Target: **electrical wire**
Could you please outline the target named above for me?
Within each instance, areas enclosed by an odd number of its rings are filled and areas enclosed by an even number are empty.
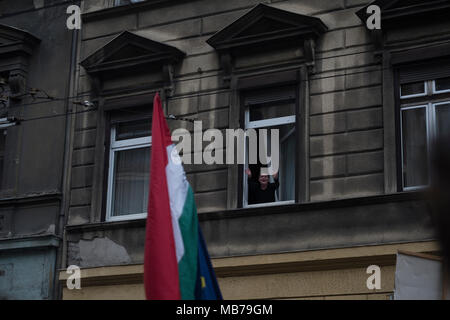
[[[210,91],[201,93],[197,93],[186,95],[172,97],[168,97],[167,100],[170,101],[182,99],[187,99],[193,97],[198,97],[211,95],[215,95],[221,93],[228,93],[232,91],[231,89],[215,89]],[[356,72],[339,74],[338,75],[319,77],[311,79],[305,80],[301,80],[298,82],[303,82],[321,80],[341,77],[362,74],[367,73],[380,72],[383,70],[387,70],[390,68],[378,68],[376,69]],[[96,111],[98,109],[91,109],[86,110],[71,112],[67,112],[51,115],[31,118],[25,119],[20,119],[20,122],[26,122],[46,119],[59,117],[69,115],[75,115],[77,114]],[[54,102],[61,101],[73,100],[82,97],[90,96],[90,93],[85,93],[85,94],[64,98],[54,98],[48,101],[43,101],[14,105],[14,108],[16,108]],[[148,89],[148,86],[145,87]]]
[[[30,106],[55,102],[74,100],[86,97],[92,97],[92,91],[87,91],[87,92],[73,96],[71,96],[64,98],[53,98],[46,101],[39,101],[19,104],[15,104],[14,107],[20,108],[18,107]],[[376,68],[376,69],[353,72],[346,72],[339,74],[335,75],[318,77],[314,77],[309,79],[301,79],[297,82],[306,82],[336,78],[367,73],[380,72],[384,70],[388,70],[390,68]],[[233,90],[225,88],[219,88],[210,91],[199,93],[194,93],[176,96],[167,98],[168,101],[174,100],[211,95],[230,92]],[[147,89],[154,89],[148,86],[144,86],[134,87],[133,89],[137,91]],[[358,68],[376,66],[374,65],[369,65],[367,66],[358,67]],[[332,70],[328,72],[340,72],[338,71]],[[215,75],[210,77],[216,77],[220,75]]]
[[[381,72],[385,70],[390,70],[390,67],[386,68],[380,67],[367,70],[352,72],[347,72],[348,69],[334,70],[325,71],[324,73],[333,72],[338,74],[327,76],[315,77],[311,77],[308,79],[301,79],[297,82],[306,82],[330,79],[355,75],[377,72]],[[42,90],[38,90],[45,94],[50,99],[46,101],[38,101],[14,105],[15,108],[37,105],[46,103],[46,104],[55,102],[64,101],[77,100],[83,98],[92,96],[93,91],[88,91],[84,93],[62,98],[52,97],[46,92]],[[169,101],[192,98],[231,92],[233,90],[226,88],[219,88],[198,93],[193,93],[165,98]],[[45,119],[63,116],[95,111],[95,109],[86,110],[71,112],[67,112],[53,115],[24,119],[19,119],[23,122]],[[366,53],[374,53],[373,49],[367,50],[324,57],[317,57],[316,60],[324,60],[349,56],[353,56]],[[151,88],[147,85],[136,87],[131,88],[136,91],[141,90],[152,90],[155,88]],[[184,81],[199,80],[198,76],[197,78],[179,79],[174,80],[175,83],[179,83]],[[378,64],[370,64],[363,66],[356,66],[353,68],[368,68],[376,66]],[[220,72],[216,74],[202,77],[201,79],[220,76]],[[74,101],[73,103],[81,104],[82,103]],[[38,97],[41,99],[45,99],[47,97]],[[450,43],[449,41],[439,43]]]

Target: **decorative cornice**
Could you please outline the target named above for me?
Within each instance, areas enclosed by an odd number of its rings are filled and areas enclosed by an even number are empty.
[[[0,207],[9,206],[28,204],[52,203],[61,201],[62,194],[57,191],[50,191],[48,192],[39,193],[33,194],[29,194],[21,195],[10,197],[4,197],[0,198]]]
[[[376,5],[380,7],[381,11],[382,31],[393,29],[410,24],[425,23],[428,21],[433,21],[438,17],[447,17],[450,12],[450,0],[434,0],[422,1],[418,4],[417,1],[410,1],[409,6],[405,0],[377,0],[359,10],[356,14],[362,21],[365,24],[369,16],[367,13],[367,8],[371,5]]]
[[[80,63],[91,77],[92,85],[97,94],[108,94],[102,91],[102,82],[112,78],[122,77],[124,75],[134,75],[137,73],[159,73],[162,75],[161,80],[150,83],[148,88],[164,88],[164,91],[170,96],[173,94],[175,85],[173,74],[173,66],[181,60],[185,55],[181,50],[163,43],[157,42],[147,38],[128,31],[124,31],[119,35],[93,53]]]
[[[242,55],[258,53],[269,48],[287,47],[301,49],[304,53],[300,61],[311,67],[314,65],[315,55],[315,42],[317,38],[328,30],[327,26],[318,18],[304,15],[272,7],[264,4],[259,4],[241,17],[215,34],[206,41],[219,52],[220,56],[221,65],[224,72],[223,80],[226,84],[230,84],[231,77],[235,70],[235,59]]]
[[[20,99],[25,90],[27,80],[28,66],[28,58],[32,53],[34,47],[40,43],[40,39],[29,33],[23,30],[2,24],[0,24],[0,71],[8,73],[8,81],[11,92],[10,99]]]
[[[212,263],[217,277],[225,277],[272,274],[294,272],[333,270],[352,268],[365,268],[369,265],[374,264],[381,266],[395,265],[397,252],[401,250],[413,251],[417,255],[424,255],[424,253],[435,253],[440,249],[436,241],[417,242],[356,247],[309,251],[245,256],[221,258],[213,258]],[[87,268],[81,268],[82,285],[88,287],[92,286],[109,285],[134,284],[143,283],[144,266],[140,263],[131,265],[122,265]],[[59,271],[59,282],[65,283],[70,275],[64,269]]]
[[[275,41],[302,40],[315,39],[328,30],[324,23],[318,18],[295,13],[276,8],[263,4],[259,4],[237,20],[221,30],[208,39],[207,43],[219,51],[248,48],[252,46],[271,43]],[[272,27],[264,22],[270,22],[274,24]],[[252,29],[256,24],[257,28]],[[257,25],[261,21],[261,25]]]
[[[124,31],[105,45],[90,55],[80,63],[86,70],[89,74],[96,74],[108,71],[123,69],[149,64],[160,64],[162,68],[163,65],[178,62],[185,54],[177,48],[143,37],[127,31]]]
[[[242,217],[256,216],[294,212],[301,212],[309,210],[317,210],[338,208],[367,205],[387,203],[391,202],[414,201],[419,201],[424,199],[424,194],[417,192],[408,192],[406,193],[399,193],[387,195],[375,196],[359,198],[353,198],[337,200],[287,205],[270,206],[234,209],[214,212],[199,213],[199,220],[204,221],[222,219],[230,219]],[[76,225],[67,225],[65,228],[67,232],[75,234],[94,231],[127,228],[144,228],[146,224],[146,218],[133,220],[110,222],[99,222]]]
[[[2,24],[0,24],[0,59],[6,56],[17,55],[31,55],[33,47],[40,43],[40,39],[39,39],[30,33],[26,31],[16,28]]]
[[[53,234],[45,234],[41,235],[33,236],[28,236],[13,238],[0,238],[0,251],[12,250],[16,250],[33,249],[47,247],[59,247],[62,240],[61,238]]]

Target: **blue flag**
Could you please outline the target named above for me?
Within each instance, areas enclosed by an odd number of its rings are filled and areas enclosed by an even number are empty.
[[[197,282],[196,286],[195,295],[196,300],[223,300],[222,296],[210,259],[204,239],[200,226],[198,228],[199,235],[198,256],[198,261]]]

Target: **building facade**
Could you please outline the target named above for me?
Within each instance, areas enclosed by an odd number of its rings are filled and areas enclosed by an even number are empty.
[[[396,254],[399,250],[426,253],[439,252],[428,207],[421,194],[429,179],[428,153],[431,140],[449,127],[450,93],[449,21],[450,1],[434,1],[300,0],[201,0],[183,1],[161,0],[134,1],[90,0],[81,2],[82,26],[80,31],[60,29],[68,46],[75,54],[76,61],[47,67],[67,79],[75,78],[74,85],[60,81],[43,89],[49,90],[63,86],[80,104],[69,103],[61,108],[74,108],[62,121],[59,134],[53,125],[46,128],[53,138],[45,140],[52,147],[61,138],[60,150],[44,153],[51,163],[54,186],[61,194],[55,209],[65,225],[64,231],[56,224],[55,263],[48,267],[58,273],[63,299],[144,299],[142,276],[151,138],[152,101],[156,92],[160,92],[171,129],[184,128],[193,133],[195,121],[202,121],[202,129],[256,129],[280,129],[280,160],[279,183],[274,202],[261,204],[252,199],[246,168],[255,178],[261,166],[241,164],[184,164],[188,179],[194,191],[201,225],[225,299],[390,299],[393,293]],[[368,30],[366,9],[371,3],[381,7],[381,29]],[[80,290],[66,288],[67,266],[80,266],[82,276]],[[367,268],[370,264],[381,267],[381,289],[372,290],[367,287]],[[221,147],[246,153],[248,146],[228,143]],[[34,155],[36,146],[31,138],[20,150]],[[207,140],[191,152],[193,160],[209,145]],[[19,172],[28,179],[35,166],[29,164]],[[32,180],[16,181],[25,187]],[[42,217],[50,213],[50,209],[44,207]],[[27,224],[15,218],[18,227]],[[20,254],[30,258],[23,248]]]
[[[58,275],[63,249],[63,232],[65,223],[64,194],[64,182],[68,177],[64,174],[69,165],[66,145],[71,129],[67,116],[73,106],[64,98],[74,94],[71,88],[75,78],[74,69],[76,54],[73,50],[74,36],[65,26],[67,17],[65,1],[1,1],[0,7],[0,117],[15,126],[2,127],[0,138],[0,158],[0,299],[53,299],[59,297]]]

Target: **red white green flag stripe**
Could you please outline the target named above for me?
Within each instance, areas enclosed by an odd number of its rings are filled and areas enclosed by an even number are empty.
[[[146,237],[144,267],[144,281],[147,299],[165,300],[194,299],[198,264],[198,223],[197,212],[193,192],[188,182],[180,159],[171,138],[167,123],[162,110],[160,97],[156,93],[153,106],[151,172]]]

